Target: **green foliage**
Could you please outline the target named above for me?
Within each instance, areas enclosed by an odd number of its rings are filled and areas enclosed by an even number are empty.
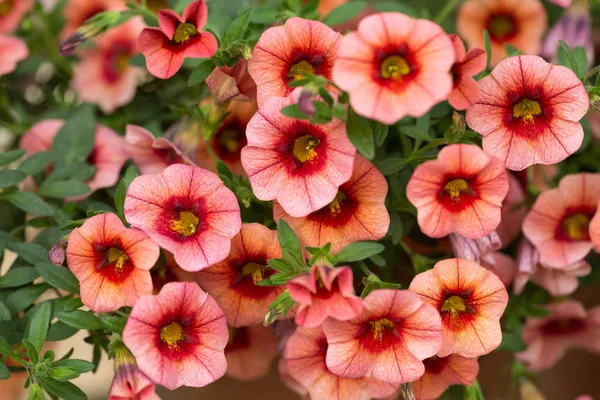
[[[375,155],[375,144],[373,132],[369,123],[366,119],[357,115],[353,109],[349,108],[348,113],[347,128],[346,126],[348,137],[357,150],[359,152],[368,159],[372,159]]]
[[[375,242],[356,242],[347,246],[342,249],[337,253],[336,258],[338,264],[360,261],[381,253],[385,248],[381,243]]]

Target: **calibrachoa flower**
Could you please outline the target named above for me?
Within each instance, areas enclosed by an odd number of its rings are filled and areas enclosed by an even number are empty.
[[[333,399],[356,400],[368,400],[372,398],[383,398],[392,395],[397,387],[391,384],[369,377],[349,378],[337,375],[331,372],[326,363],[326,356],[329,347],[327,339],[321,327],[311,328],[299,327],[286,343],[283,363],[290,377],[307,390],[311,400],[329,400]]]
[[[450,385],[462,385],[469,386],[473,384],[479,372],[479,365],[476,358],[467,358],[456,354],[452,354],[447,357],[440,357],[434,356],[423,361],[425,368],[425,374],[413,384],[414,393],[417,400],[434,400],[439,398],[446,390]]]
[[[259,324],[263,322],[269,306],[283,291],[284,287],[272,286],[261,286],[257,284],[276,272],[267,266],[267,260],[282,257],[276,231],[272,231],[260,224],[251,223],[243,224],[239,234],[233,238],[230,252],[225,260],[202,271],[198,275],[198,280],[202,288],[211,294],[224,310],[230,326],[237,327]]]
[[[549,0],[553,3],[564,8],[566,8],[570,6],[572,0]]]
[[[233,328],[229,328],[229,340],[225,350],[225,355],[227,362],[227,375],[240,380],[247,381],[254,380],[265,376],[269,373],[272,361],[278,356],[279,351],[277,338],[273,335],[269,329],[261,324],[247,327]]]
[[[336,56],[340,34],[334,31],[326,25],[320,22],[294,17],[287,20],[283,26],[269,28],[263,33],[252,51],[252,57],[248,63],[248,71],[256,83],[258,89],[257,98],[260,108],[271,97],[284,97],[290,94],[293,89],[288,86],[290,82],[304,77],[308,74],[323,75],[326,79],[331,79],[331,72]]]
[[[424,302],[433,306],[438,310],[442,318],[443,344],[436,356],[445,357],[451,354],[457,354],[467,357],[475,357],[487,354],[499,346],[502,336],[499,320],[503,313],[508,302],[508,294],[503,284],[496,275],[472,261],[460,259],[447,259],[439,262],[431,269],[417,275],[411,283],[409,289],[419,294]]]
[[[585,1],[569,8],[566,12],[552,28],[544,40],[541,52],[544,58],[550,59],[553,63],[558,63],[558,51],[560,46],[559,41],[562,40],[571,48],[575,48],[580,46],[584,48],[587,56],[588,66],[592,66],[594,62],[594,44],[592,40],[592,24],[589,10],[589,6]]]
[[[296,324],[308,328],[320,326],[327,317],[342,321],[357,318],[363,309],[362,300],[354,294],[353,285],[353,275],[350,267],[342,267],[334,268],[317,263],[311,267],[309,274],[296,277],[287,283],[287,288],[292,298],[300,305],[296,313]]]
[[[196,167],[180,164],[175,164],[168,167],[159,175],[142,175],[134,179],[128,189],[124,206],[125,217],[131,225],[144,231],[160,246],[174,254],[175,260],[185,271],[197,271],[223,260],[230,251],[231,240],[240,230],[241,222],[239,205],[235,196],[214,173]]]
[[[81,299],[84,305],[97,312],[104,312],[113,311],[124,306],[133,306],[140,297],[152,293],[152,282],[149,270],[155,265],[160,253],[160,249],[146,234],[137,229],[127,229],[116,214],[110,213],[92,216],[79,228],[74,229],[69,237],[66,253],[68,267],[79,280],[81,288]]]
[[[413,381],[422,376],[424,372],[423,360],[439,352],[442,336],[440,317],[435,308],[422,301],[416,293],[405,290],[392,290],[386,289],[371,292],[364,299],[364,309],[358,318],[348,321],[326,320],[323,325],[328,345],[326,360],[327,368],[332,373],[345,378],[371,377],[395,385]]]
[[[301,93],[297,90],[289,98],[274,97],[267,101],[251,119],[246,130],[248,145],[242,149],[241,156],[242,164],[249,178],[254,193],[259,200],[271,200],[276,199],[284,210],[293,217],[302,217],[322,208],[332,202],[337,195],[339,186],[348,181],[351,176],[356,150],[347,137],[344,122],[337,120],[321,125],[315,125],[285,116],[280,112],[284,107],[296,103]]]
[[[452,88],[452,79],[448,73],[454,62],[454,50],[450,39],[439,26],[428,20],[414,19],[399,13],[380,13],[363,18],[358,25],[358,31],[347,34],[341,41],[333,71],[333,80],[341,88],[349,93],[351,106],[360,115],[391,125],[406,115],[416,117],[423,115],[437,103],[446,99]]]
[[[371,240],[379,240],[387,233],[390,222],[390,218],[384,202],[389,188],[385,177],[363,155],[357,154],[355,159],[353,173],[349,180],[338,188],[337,194],[333,201],[324,207],[304,217],[295,218],[286,213],[278,203],[274,201],[273,212],[275,220],[283,219],[290,224],[299,237],[303,245],[308,246],[321,247],[331,242],[331,253],[335,254],[344,247],[356,241]]]
[[[590,222],[589,227],[590,240],[591,240],[595,250],[600,253],[600,213],[596,213],[594,217]]]
[[[204,0],[197,0],[190,3],[185,9],[181,17],[172,10],[165,9],[158,12],[158,19],[160,28],[145,28],[139,36],[138,44],[139,50],[146,58],[146,64],[149,72],[158,78],[167,79],[174,75],[181,67],[185,58],[204,58],[211,57],[216,52],[218,45],[217,41],[213,34],[202,30],[207,21],[208,9]]]
[[[457,21],[457,31],[466,41],[470,48],[484,48],[484,40],[482,32],[485,28],[489,32],[492,52],[491,62],[493,66],[507,55],[505,45],[510,45],[527,54],[537,54],[541,46],[541,40],[547,26],[545,10],[540,0],[524,0],[520,1],[508,0],[469,0],[462,5],[459,11]]]
[[[506,247],[514,241],[521,231],[521,225],[527,214],[528,210],[525,201],[525,194],[523,189],[514,175],[508,173],[508,179],[509,187],[507,195],[502,204],[501,213],[501,219],[500,223],[496,229],[496,232],[500,238],[502,243],[502,247]]]
[[[600,354],[600,307],[596,307],[586,312],[582,304],[573,300],[563,302],[550,304],[546,307],[552,314],[548,317],[531,317],[527,319],[522,331],[522,337],[527,345],[526,351],[517,354],[517,358],[521,361],[526,362],[531,370],[539,370],[551,367],[571,348],[581,348]]]
[[[155,385],[138,367],[134,357],[124,344],[120,343],[115,345],[114,367],[115,374],[108,395],[108,400],[160,400],[160,398],[155,392]]]
[[[574,263],[584,258],[593,247],[590,237],[589,228],[590,222],[596,213],[598,201],[600,197],[600,174],[580,173],[565,176],[560,182],[558,188],[543,192],[538,198],[523,223],[523,231],[528,240],[537,248],[540,254],[540,261],[549,267],[560,268]]]
[[[19,26],[23,17],[25,16],[33,6],[35,0],[0,0],[0,33],[9,33],[15,31]]]
[[[85,23],[85,21],[102,12],[110,10],[121,10],[125,9],[125,1],[121,0],[68,0],[65,6],[64,12],[65,24],[60,35],[61,40],[65,40],[70,36]]]
[[[246,102],[255,100],[257,96],[257,87],[255,82],[246,70],[247,64],[246,60],[241,59],[232,67],[223,67],[215,69],[206,79],[205,82],[212,94],[217,104],[224,103],[228,101],[242,101]]]
[[[18,63],[28,57],[29,51],[25,42],[19,38],[7,35],[0,34],[0,76],[8,74],[12,72],[16,69]]]
[[[439,152],[437,160],[428,161],[417,167],[408,184],[406,191],[407,198],[417,208],[419,225],[423,233],[434,238],[439,238],[452,233],[457,233],[469,239],[477,239],[494,231],[501,220],[501,205],[508,191],[508,176],[500,160],[494,157],[488,157],[478,146],[458,144],[445,147]]]
[[[553,164],[561,161],[579,149],[583,138],[583,129],[578,121],[586,114],[589,107],[588,95],[582,83],[574,73],[566,67],[551,65],[538,56],[520,55],[506,59],[499,63],[490,75],[479,81],[481,95],[477,104],[467,110],[466,119],[469,126],[483,136],[482,143],[485,152],[501,159],[509,170],[521,170],[533,164]]]
[[[140,370],[156,383],[172,390],[182,386],[202,387],[224,376],[227,366],[224,352],[228,339],[228,330],[224,313],[211,296],[201,290],[196,283],[186,282],[167,283],[157,296],[148,295],[139,299],[132,309],[123,333],[123,340],[137,360]]]
[[[486,54],[484,50],[476,48],[471,50],[467,53],[464,45],[461,39],[456,35],[450,35],[455,53],[455,63],[450,70],[453,80],[453,88],[448,97],[448,101],[452,107],[458,110],[464,110],[475,104],[479,98],[480,92],[478,84],[472,77],[482,72],[486,66]]]

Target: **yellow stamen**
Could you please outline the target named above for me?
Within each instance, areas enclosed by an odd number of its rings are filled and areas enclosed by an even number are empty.
[[[541,114],[542,112],[540,104],[536,101],[531,100],[527,99],[524,99],[514,106],[513,112],[513,116],[517,118],[521,118],[526,124],[530,124],[534,122],[534,117]]]
[[[382,319],[375,321],[369,323],[371,330],[373,334],[373,338],[378,341],[382,340],[384,331],[390,331],[395,329],[395,324],[388,319],[382,317]]]
[[[184,335],[183,328],[180,324],[176,322],[172,322],[161,329],[160,334],[160,340],[166,343],[170,349],[178,349],[178,343],[184,339]]]
[[[252,278],[254,284],[256,284],[264,279],[264,274],[266,266],[258,264],[253,262],[248,262],[242,269],[242,273],[244,276],[248,276]]]
[[[463,179],[455,179],[446,183],[444,187],[444,191],[449,194],[452,199],[458,199],[462,193],[469,191],[469,186],[467,182]]]
[[[399,79],[403,76],[407,75],[411,72],[411,68],[405,58],[398,56],[394,55],[386,58],[382,63],[380,72],[382,77],[386,79]]]
[[[562,224],[562,228],[569,238],[573,240],[582,240],[587,237],[589,228],[590,218],[586,215],[582,213],[578,213],[565,218]]]
[[[124,53],[119,56],[118,63],[118,68],[121,73],[125,71],[129,68],[129,64],[130,56],[128,53]]]
[[[129,260],[128,255],[122,250],[116,247],[110,247],[106,255],[108,263],[113,264],[117,273],[122,272],[124,264]]]
[[[309,135],[305,135],[298,138],[294,141],[294,145],[292,151],[294,157],[299,161],[303,163],[308,161],[312,161],[317,155],[315,148],[320,144],[320,140],[316,138]]]
[[[336,217],[337,216],[341,213],[342,205],[346,198],[346,197],[343,192],[339,191],[338,191],[336,196],[332,202],[328,206],[330,210],[332,217]]]
[[[302,79],[308,75],[313,74],[315,70],[313,66],[308,62],[303,60],[298,63],[294,64],[291,68],[288,77],[289,77],[295,80]]]
[[[466,305],[464,301],[461,297],[457,296],[451,296],[443,302],[441,309],[442,312],[449,312],[453,315],[457,315],[461,312],[466,311]]]
[[[238,139],[239,135],[238,131],[233,129],[229,129],[225,130],[218,135],[218,140],[219,144],[226,148],[230,153],[234,153],[240,149],[240,143]]]
[[[188,237],[195,234],[199,221],[198,217],[190,211],[182,211],[179,215],[179,219],[172,221],[171,227],[174,231],[183,236]]]
[[[513,22],[510,17],[499,15],[501,16],[495,16],[490,19],[488,26],[488,28],[492,36],[496,38],[502,38],[511,34],[515,31],[515,27]]]
[[[0,17],[6,16],[11,11],[12,7],[12,0],[9,0],[2,3],[0,3]]]
[[[190,37],[195,36],[198,32],[196,28],[193,24],[187,23],[180,23],[177,28],[174,34],[173,40],[177,43],[181,43],[186,41],[190,39]]]

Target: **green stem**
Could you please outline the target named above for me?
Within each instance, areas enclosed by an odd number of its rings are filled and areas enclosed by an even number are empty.
[[[375,274],[371,272],[363,261],[359,261],[359,265],[361,269],[363,272],[367,277],[371,275],[375,275]]]
[[[448,16],[459,4],[462,0],[449,0],[444,7],[435,18],[433,21],[438,24],[441,24]]]
[[[583,81],[584,82],[588,80],[593,77],[596,73],[600,72],[600,66],[597,66],[593,68],[584,76]]]
[[[439,138],[432,141],[423,147],[419,149],[414,151],[410,158],[414,158],[425,152],[434,148],[442,145],[446,143],[447,142],[443,139]]]
[[[127,2],[127,4],[130,9],[130,10],[135,12],[139,15],[147,17],[153,20],[154,21],[158,22],[158,18],[156,13],[146,7],[146,1],[142,1],[142,4],[139,4],[132,0]]]

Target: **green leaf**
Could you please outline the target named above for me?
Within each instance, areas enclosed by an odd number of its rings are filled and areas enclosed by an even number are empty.
[[[80,329],[91,330],[103,329],[104,325],[100,319],[93,314],[93,312],[88,312],[80,310],[69,311],[71,312],[64,311],[60,311],[55,314],[58,320],[72,327]]]
[[[54,157],[53,153],[49,151],[39,152],[32,155],[23,161],[24,162],[20,165],[19,169],[29,175],[33,175],[38,173],[44,170],[52,161]]]
[[[3,196],[8,202],[28,213],[39,216],[51,216],[53,213],[53,208],[49,204],[45,202],[36,195],[30,192],[16,191]]]
[[[309,116],[302,111],[300,109],[298,104],[291,104],[291,105],[284,107],[281,111],[282,114],[291,118],[305,120],[309,120],[310,118]]]
[[[18,184],[28,177],[25,172],[18,170],[5,170],[0,172],[0,189],[6,188],[14,186]]]
[[[0,380],[5,380],[9,378],[10,376],[10,372],[6,365],[2,363],[0,363]]]
[[[137,169],[134,165],[130,165],[127,169],[116,190],[114,200],[117,213],[123,222],[127,222],[124,215],[124,203],[127,191],[127,190],[133,179],[139,175]]]
[[[57,367],[53,367],[48,370],[50,377],[58,381],[67,381],[78,377],[81,374],[70,368],[66,367]]]
[[[404,158],[390,158],[377,163],[377,167],[383,175],[391,175],[397,173],[403,169],[408,163],[408,159]]]
[[[382,146],[389,132],[389,126],[378,122],[373,120],[369,120],[374,135],[374,139],[376,147]]]
[[[242,39],[249,25],[251,17],[254,11],[253,7],[250,7],[245,10],[235,19],[231,23],[225,32],[223,36],[223,42],[222,47],[226,48],[232,43],[239,39]]]
[[[69,326],[62,322],[58,321],[51,325],[48,331],[46,339],[48,341],[61,341],[73,336],[80,330]]]
[[[367,120],[357,115],[352,108],[348,108],[347,134],[349,139],[359,152],[368,159],[372,159],[375,154],[375,145],[373,132]]]
[[[433,140],[428,131],[428,130],[421,128],[423,127],[406,125],[407,126],[399,126],[399,130],[407,136],[417,139],[429,142]]]
[[[69,368],[79,373],[85,373],[91,371],[95,368],[94,364],[88,361],[79,359],[67,359],[63,360],[60,360],[54,363],[53,366],[58,367],[64,367]]]
[[[34,267],[13,267],[4,275],[0,279],[0,289],[5,288],[9,288],[22,286],[31,282],[39,276],[38,272],[36,271]]]
[[[0,166],[4,166],[9,164],[21,158],[26,152],[25,150],[20,149],[16,149],[0,154]]]
[[[33,243],[19,242],[15,242],[8,247],[26,261],[32,264],[43,262],[48,262],[48,250],[41,246],[37,244]]]
[[[334,26],[342,23],[348,21],[356,16],[360,13],[367,7],[367,3],[364,1],[353,1],[343,4],[330,11],[322,22],[329,26]]]
[[[80,289],[78,280],[68,268],[49,263],[37,263],[35,267],[40,276],[53,287],[72,293],[79,294]]]
[[[11,319],[11,315],[10,310],[6,307],[2,301],[0,301],[0,321],[10,321]]]
[[[193,86],[198,84],[204,81],[211,73],[215,69],[216,65],[212,59],[206,59],[201,62],[198,65],[192,72],[189,78],[188,82],[188,86]]]
[[[27,339],[23,339],[23,345],[24,345],[27,351],[27,357],[30,359],[28,360],[34,364],[37,364],[39,360],[39,351],[33,343]]]
[[[37,380],[42,386],[45,389],[51,394],[61,399],[68,400],[87,400],[88,398],[86,394],[77,386],[69,382],[60,382],[54,379],[40,376],[36,376]]]
[[[486,66],[484,71],[490,70],[489,69],[492,53],[491,45],[491,41],[488,30],[483,30],[484,43],[484,47],[486,52]]]
[[[573,49],[573,55],[577,65],[577,69],[576,74],[580,77],[584,75],[587,71],[588,67],[588,63],[587,54],[584,48],[580,46]]]
[[[278,13],[277,9],[276,9],[269,5],[257,5],[254,10],[253,14],[252,14],[250,19],[252,23],[259,24],[272,24],[276,19]]]
[[[9,295],[5,299],[5,304],[9,309],[13,313],[17,313],[23,311],[28,307],[32,305],[42,294],[51,287],[47,284],[37,284],[39,285],[26,286],[15,291]]]
[[[123,332],[127,319],[119,316],[104,315],[100,318],[105,327],[112,332],[120,334]]]
[[[92,150],[95,142],[96,118],[94,108],[88,105],[83,105],[72,113],[55,137],[53,144],[53,151],[56,153],[55,164],[60,165],[68,164],[74,162],[85,162]]]
[[[300,243],[298,238],[290,226],[282,219],[280,219],[277,224],[278,238],[282,251],[283,259],[288,262],[291,266],[300,271],[306,269],[306,264],[305,264]]]
[[[356,242],[349,245],[340,250],[336,255],[337,263],[344,263],[360,261],[380,253],[386,248],[382,244],[375,242],[363,241],[365,242]]]
[[[565,66],[569,68],[579,77],[578,70],[578,65],[572,51],[568,45],[564,41],[560,40],[559,43],[558,56],[558,60],[559,64]]]
[[[4,337],[0,336],[0,354],[10,356],[14,354],[13,348],[10,344]]]
[[[41,303],[40,303],[31,318],[28,329],[25,336],[35,347],[39,354],[45,341],[52,313],[52,305],[50,301],[46,301]]]
[[[47,183],[68,180],[73,180],[83,182],[89,181],[94,175],[97,170],[97,168],[84,162],[75,161],[68,164],[59,166],[53,170],[51,174],[46,178],[45,183]]]
[[[44,182],[40,187],[38,193],[41,197],[64,198],[79,196],[89,192],[90,188],[83,182],[75,180],[63,180],[65,181]]]
[[[373,6],[380,12],[398,12],[414,17],[419,17],[418,12],[412,7],[405,4],[401,2],[395,1],[377,1],[373,2]]]

